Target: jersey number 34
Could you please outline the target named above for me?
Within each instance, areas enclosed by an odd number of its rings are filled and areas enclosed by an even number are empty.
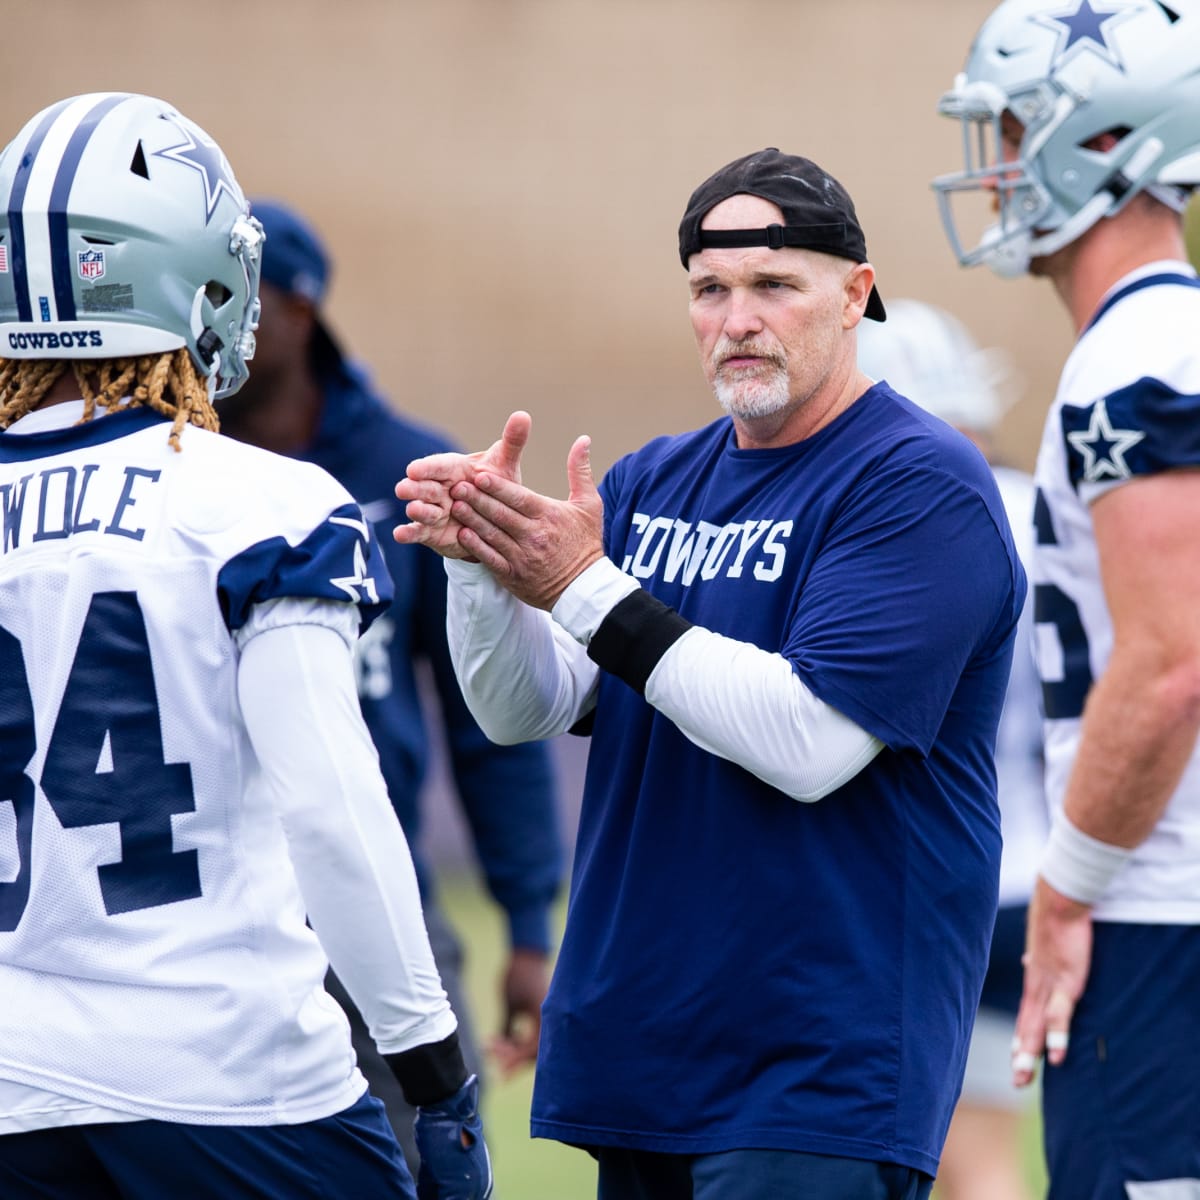
[[[109,915],[201,896],[197,850],[173,851],[171,815],[196,809],[189,764],[165,762],[158,705],[146,627],[135,592],[98,592],[92,599],[46,753],[40,786],[63,828],[118,823],[122,858],[98,867],[100,892]],[[28,903],[36,786],[26,771],[36,752],[34,712],[21,645],[14,635],[0,627],[0,800],[13,803],[20,866],[16,879],[0,884],[0,932],[15,931]]]

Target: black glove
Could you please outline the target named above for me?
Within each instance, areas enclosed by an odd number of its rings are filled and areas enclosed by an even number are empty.
[[[415,1139],[420,1158],[417,1186],[418,1200],[486,1200],[492,1193],[493,1179],[490,1161],[478,1108],[478,1078],[473,1074],[454,1094],[439,1102],[418,1107],[415,1122]]]

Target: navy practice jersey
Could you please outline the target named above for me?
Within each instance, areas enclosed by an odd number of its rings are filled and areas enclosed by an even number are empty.
[[[535,1135],[681,1154],[757,1146],[893,1161],[934,1173],[960,1083],[996,909],[1000,838],[992,754],[1025,582],[988,464],[966,440],[880,384],[813,437],[780,449],[739,451],[728,419],[687,435],[657,440],[616,464],[603,482],[606,553],[649,591],[695,624],[786,657],[811,691],[883,741],[886,748],[852,780],[816,804],[798,803],[730,762],[700,749],[619,679],[601,672],[566,934],[544,1011],[533,1117]]]
[[[358,604],[365,624],[391,596],[386,572],[357,504],[325,473],[189,426],[178,454],[168,446],[169,423],[141,407],[46,432],[0,434],[0,800],[0,881],[0,1079],[121,1113],[197,1123],[277,1124],[325,1117],[353,1103],[362,1090],[342,1015],[321,987],[327,963],[306,918],[273,794],[263,780],[239,707],[237,633],[258,605],[293,597]]]
[[[1048,798],[1053,810],[1060,809],[1080,739],[1083,710],[1090,685],[1106,670],[1114,635],[1102,583],[1090,507],[1100,496],[1137,478],[1165,471],[1200,468],[1200,354],[1196,346],[1200,323],[1200,284],[1185,263],[1158,263],[1133,273],[1110,292],[1065,364],[1056,399],[1048,414],[1036,469],[1037,495],[1033,568],[1037,656],[1043,691]],[[1098,919],[1151,923],[1200,923],[1200,746],[1194,751],[1166,808],[1150,835],[1138,846],[1093,910]]]

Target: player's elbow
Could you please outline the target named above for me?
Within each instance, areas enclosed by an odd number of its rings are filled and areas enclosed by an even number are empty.
[[[861,736],[842,747],[842,753],[830,757],[808,756],[807,761],[794,766],[787,781],[777,786],[790,797],[799,802],[809,804],[823,800],[841,788],[871,763],[884,747],[882,741],[860,730]]]
[[[792,703],[793,754],[788,773],[790,777],[783,790],[794,799],[803,803],[816,803],[840,789],[871,763],[883,749],[883,742],[835,708],[818,699],[797,678],[789,676]]]
[[[857,775],[878,753],[877,747],[853,763],[846,766],[836,773],[824,772],[815,776],[802,778],[795,789],[791,792],[792,798],[802,803],[811,804],[825,799],[837,791]]]
[[[528,740],[521,732],[507,727],[500,723],[479,721],[480,727],[491,742],[499,746],[512,746],[520,744]]]
[[[1157,688],[1161,705],[1167,720],[1194,728],[1200,727],[1200,653],[1172,664],[1160,677]]]
[[[464,696],[469,710],[476,723],[491,743],[501,746],[511,746],[530,740],[522,725],[514,719],[517,710],[510,700],[478,693],[464,687]]]

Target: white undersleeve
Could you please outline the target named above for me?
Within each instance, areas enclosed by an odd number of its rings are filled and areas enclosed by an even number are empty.
[[[600,670],[580,645],[545,612],[523,604],[499,586],[484,566],[447,558],[448,592],[448,638],[454,666],[466,702],[477,722],[492,741],[505,745],[564,734],[594,706]]]
[[[818,801],[852,779],[882,751],[883,743],[838,711],[816,697],[782,656],[695,626],[680,637],[663,656],[647,681],[645,699],[671,720],[696,745],[738,765],[794,799],[807,802]]]
[[[374,745],[360,713],[350,646],[357,633],[358,613],[354,605],[338,601],[281,601],[261,606],[240,635],[239,698],[249,737],[276,800],[308,918],[337,974],[360,1009],[381,1051],[389,1054],[444,1039],[457,1027],[430,950],[410,850],[388,797]]]
[[[848,781],[878,755],[884,743],[814,695],[781,655],[694,626],[670,647],[649,677],[644,697],[699,747],[737,764],[795,800],[817,801]],[[613,605],[639,585],[605,558],[579,575],[556,605],[553,616],[515,601],[480,565],[449,561],[449,637],[459,679],[470,708],[490,738],[508,743],[565,732],[594,705],[599,668],[587,658],[584,644]]]

